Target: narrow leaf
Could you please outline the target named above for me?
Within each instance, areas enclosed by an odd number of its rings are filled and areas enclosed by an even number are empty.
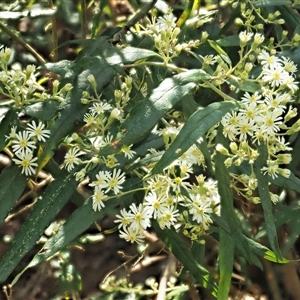
[[[11,109],[7,111],[6,110],[4,118],[1,120],[0,127],[0,138],[1,136],[0,143],[0,151],[2,151],[6,145],[7,143],[5,136],[8,136],[11,130],[12,126],[17,124],[18,117],[16,111],[13,109]]]
[[[187,246],[185,242],[178,234],[175,230],[167,229],[162,230],[156,222],[151,222],[156,232],[163,241],[168,248],[192,275],[197,282],[198,283],[205,288],[206,288],[216,297],[218,288],[212,277],[209,272],[196,261],[193,256],[191,252]]]
[[[261,141],[257,147],[259,155],[257,159],[254,164],[254,169],[258,184],[258,189],[261,202],[263,208],[266,228],[269,242],[272,249],[279,258],[279,259],[283,258],[279,247],[276,228],[274,221],[272,209],[273,209],[269,191],[268,176],[263,174],[262,173],[261,169],[267,165],[268,151],[266,144]]]
[[[169,148],[166,150],[161,159],[155,166],[151,172],[151,176],[152,175],[160,172],[178,158],[185,152],[194,144],[213,126],[220,121],[223,116],[227,113],[238,108],[238,102],[226,101],[228,102],[221,102],[210,104],[206,108],[196,111],[186,122],[176,138]]]
[[[11,284],[15,284],[19,278],[26,270],[35,266],[44,261],[66,246],[77,237],[86,230],[97,220],[104,216],[115,207],[119,204],[132,197],[133,193],[128,193],[128,194],[109,200],[101,210],[95,212],[92,207],[92,197],[88,198],[82,206],[75,210],[65,223],[59,227],[57,233],[46,242],[41,251],[36,254],[33,259],[15,278]],[[136,178],[132,179],[128,179],[124,186],[124,190],[127,191],[134,189],[141,185],[141,180]]]
[[[33,209],[28,216],[7,252],[5,254],[0,263],[0,282],[4,282],[28,251],[32,248],[42,235],[45,229],[50,223],[65,204],[73,193],[78,183],[75,179],[74,176],[65,170],[63,170],[58,178],[49,184],[42,197],[39,198]]]
[[[17,165],[13,164],[11,166],[7,167],[1,172],[0,179],[0,224],[2,224],[11,209],[16,203],[23,192],[26,186],[27,182],[27,177],[23,174],[21,174],[21,169]]]
[[[195,82],[199,82],[204,78],[210,77],[204,72],[191,70],[166,79],[155,89],[153,91],[149,97],[137,103],[137,104],[130,113],[130,118],[127,118],[122,125],[126,132],[120,143],[122,144],[129,145],[134,143],[142,139],[146,133],[148,133],[167,112],[179,101],[196,87]]]

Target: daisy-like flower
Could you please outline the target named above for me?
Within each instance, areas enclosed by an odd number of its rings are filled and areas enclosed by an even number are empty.
[[[33,120],[31,124],[30,123],[27,125],[30,138],[31,137],[36,137],[38,140],[39,141],[45,142],[48,137],[49,139],[50,134],[50,130],[43,129],[45,128],[45,124],[44,124],[41,122],[38,123],[38,125],[36,124],[34,120]]]
[[[103,114],[106,111],[110,110],[113,107],[110,104],[102,102],[101,100],[99,103],[94,103],[92,107],[89,108],[90,112],[91,110],[92,115],[96,114],[97,115]]]
[[[262,103],[263,101],[261,99],[262,96],[256,91],[255,93],[251,95],[247,92],[246,91],[243,97],[241,97],[241,101],[246,104],[255,103]]]
[[[144,241],[144,236],[141,232],[137,231],[130,227],[126,228],[123,228],[123,232],[122,230],[120,230],[120,234],[119,236],[124,239],[128,242],[134,243],[135,242],[139,244],[142,244]]]
[[[109,173],[107,175],[107,188],[106,192],[113,190],[114,194],[117,195],[123,187],[121,185],[124,183],[125,179],[125,173],[120,173],[122,172],[121,169],[114,169],[112,173],[113,174]]]
[[[132,145],[129,146],[123,145],[121,149],[121,152],[124,153],[125,157],[129,159],[133,158],[136,153],[135,151],[131,150]]]
[[[262,51],[258,56],[257,58],[261,61],[261,64],[265,67],[269,68],[271,67],[275,69],[279,67],[281,67],[281,60],[277,57],[273,55],[269,55],[271,54],[266,51],[267,50],[262,50]]]
[[[96,175],[96,179],[98,179],[89,184],[89,186],[94,187],[94,186],[102,188],[106,188],[108,185],[107,181],[108,179],[108,175],[109,177],[111,172],[107,171],[101,171]]]
[[[279,126],[282,122],[282,117],[280,112],[276,111],[267,111],[265,115],[265,118],[262,124],[261,125],[260,131],[265,132],[268,136],[272,136],[276,134],[280,129]]]
[[[282,63],[283,61],[284,70],[290,73],[296,73],[297,71],[297,67],[293,61],[292,61],[288,58],[283,56],[282,58],[281,56]]]
[[[158,220],[159,225],[161,229],[164,229],[166,226],[169,230],[171,226],[174,226],[176,230],[177,229],[179,225],[175,223],[177,222],[177,218],[177,217],[181,216],[180,215],[178,210],[173,206],[169,206],[164,212],[163,214]]]
[[[70,172],[75,166],[76,165],[80,163],[80,159],[77,156],[81,155],[79,153],[80,150],[79,149],[75,147],[75,148],[70,149],[66,155],[65,154],[65,158],[64,163],[68,171]]]
[[[190,201],[188,205],[189,209],[189,213],[194,217],[191,218],[197,222],[197,223],[201,224],[203,223],[208,224],[212,222],[210,215],[213,211],[210,205],[210,201],[205,201],[201,200],[201,198],[199,194],[196,195],[191,198],[195,198],[191,201]]]
[[[158,17],[156,24],[159,30],[165,30],[169,28],[175,28],[176,26],[176,17],[171,13],[167,14],[166,14],[162,17]]]
[[[268,163],[270,164],[266,167],[264,167],[260,170],[264,173],[262,174],[267,174],[271,176],[273,179],[277,177],[278,177],[279,169],[279,165],[278,165],[274,163]]]
[[[96,122],[96,118],[94,114],[87,113],[84,115],[84,119],[83,119],[86,124],[90,125]]]
[[[22,167],[22,169],[21,173],[24,174],[24,172],[26,176],[29,176],[35,174],[35,169],[33,168],[38,166],[38,165],[35,161],[37,160],[37,156],[33,158],[33,154],[31,151],[23,152],[22,151],[15,154],[17,155],[18,159],[14,158],[12,159],[15,163],[21,167]]]
[[[131,224],[132,220],[132,215],[131,213],[126,211],[124,207],[120,212],[120,215],[116,214],[117,220],[113,221],[116,223],[121,223],[118,226],[119,230],[121,227],[126,228]]]
[[[135,203],[134,203],[130,205],[130,209],[131,211],[130,216],[132,220],[130,227],[131,228],[137,232],[144,230],[151,225],[150,222],[151,215],[151,211],[146,207],[141,204],[137,207]]]
[[[36,148],[35,142],[34,141],[30,141],[30,136],[29,131],[25,131],[27,130],[15,134],[15,139],[12,141],[13,145],[12,147],[15,154],[21,153],[32,152],[32,150]]]
[[[93,198],[93,210],[96,211],[98,210],[99,211],[105,206],[103,202],[107,197],[101,188],[102,187],[96,186],[94,191]]]
[[[158,198],[157,194],[154,192],[149,192],[145,198],[144,205],[148,208],[151,215],[153,215],[154,219],[159,218],[164,212],[168,207],[168,206],[162,197]]]
[[[282,67],[278,65],[276,68],[264,69],[263,74],[264,72],[264,76],[262,78],[263,81],[268,82],[269,82],[272,87],[276,86],[277,87],[284,83],[287,79],[289,77],[289,73],[285,71],[284,71],[283,67]]]

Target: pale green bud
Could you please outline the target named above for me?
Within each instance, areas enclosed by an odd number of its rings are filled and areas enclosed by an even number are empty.
[[[278,173],[282,176],[286,178],[289,178],[291,174],[291,171],[288,169],[286,169],[278,168]]]
[[[216,146],[216,150],[222,154],[226,156],[230,155],[229,154],[228,150],[221,144],[217,144]]]

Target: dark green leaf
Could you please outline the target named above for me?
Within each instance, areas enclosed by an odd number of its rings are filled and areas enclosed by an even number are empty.
[[[28,216],[7,252],[5,254],[0,263],[0,282],[4,282],[27,252],[32,248],[42,235],[45,229],[69,199],[74,192],[78,184],[73,175],[65,170],[64,169],[56,180],[50,183],[43,194],[43,196],[39,198],[33,209]]]
[[[158,222],[153,222],[152,224],[156,232],[166,245],[169,249],[175,256],[184,266],[192,275],[197,282],[202,286],[208,289],[212,294],[216,297],[218,288],[212,277],[209,272],[196,261],[193,256],[191,252],[184,241],[175,230],[170,229],[166,229],[162,230],[157,223]]]
[[[210,104],[206,108],[196,111],[187,121],[172,144],[165,152],[161,159],[156,165],[151,172],[151,175],[160,172],[178,158],[185,152],[194,144],[213,126],[220,121],[223,116],[228,112],[232,111],[238,108],[238,102],[226,101],[228,102],[221,102]]]
[[[76,209],[73,213],[63,225],[61,225],[59,229],[55,235],[48,240],[41,251],[35,255],[33,259],[26,267],[22,272],[17,275],[13,282],[14,285],[19,278],[27,269],[35,266],[44,261],[53,255],[57,252],[65,247],[77,237],[91,226],[94,222],[107,214],[111,209],[115,207],[119,204],[132,197],[133,193],[127,193],[129,194],[112,199],[105,203],[105,207],[100,210],[102,211],[94,211],[92,207],[92,197],[88,198],[82,206]],[[132,189],[135,189],[140,186],[142,180],[134,178],[135,179],[128,179],[124,186],[124,190],[128,191]],[[1,271],[1,264],[0,269]]]
[[[0,223],[1,225],[11,209],[18,200],[25,188],[27,183],[27,177],[23,174],[21,174],[21,168],[14,164],[10,165],[12,166],[7,167],[1,172],[0,179]]]
[[[266,145],[261,141],[257,147],[259,155],[257,159],[254,164],[254,169],[258,184],[258,189],[261,202],[263,209],[266,228],[269,242],[272,249],[280,260],[282,256],[278,243],[276,227],[274,223],[273,213],[272,211],[273,209],[269,191],[268,176],[263,174],[262,173],[261,169],[267,165],[268,154],[268,150]]]

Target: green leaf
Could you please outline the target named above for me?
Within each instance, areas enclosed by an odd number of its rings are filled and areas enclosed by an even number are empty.
[[[290,176],[287,178],[280,175],[277,176],[279,177],[271,178],[273,177],[269,176],[269,181],[278,186],[296,191],[299,193],[300,193],[300,179],[296,177],[293,173],[290,173]]]
[[[1,120],[0,127],[0,138],[1,136],[0,143],[0,151],[2,151],[5,147],[8,141],[6,140],[5,136],[7,136],[10,134],[12,126],[17,125],[18,120],[18,116],[15,110],[13,109],[9,109],[5,114],[4,118]]]
[[[43,194],[43,196],[39,198],[33,209],[28,216],[17,235],[14,239],[10,247],[0,262],[0,282],[4,282],[27,252],[34,246],[41,236],[46,228],[65,204],[74,192],[78,184],[73,175],[66,170],[62,170],[60,176],[56,178],[56,180],[50,183]]]
[[[176,138],[169,148],[166,150],[161,159],[155,166],[152,170],[150,175],[152,175],[160,172],[178,158],[185,152],[194,144],[213,126],[220,121],[223,116],[228,112],[238,109],[238,102],[226,101],[228,102],[220,102],[211,104],[206,107],[195,112],[186,122]]]
[[[230,78],[227,78],[226,81],[230,83],[230,84],[243,91],[245,91],[253,93],[260,89],[260,85],[256,82],[255,82],[248,80],[243,80],[241,85],[238,81],[239,80],[234,80]]]
[[[166,229],[162,230],[159,226],[155,220],[152,224],[156,232],[163,241],[168,248],[183,265],[192,275],[196,281],[198,283],[205,288],[206,288],[216,297],[218,288],[212,277],[209,272],[196,261],[193,256],[190,250],[187,246],[185,242],[174,229]]]
[[[56,100],[47,99],[46,101],[37,103],[24,107],[24,113],[27,115],[46,121],[50,121],[57,113],[61,108],[61,103],[60,103]]]
[[[220,230],[220,234],[219,255],[220,277],[220,279],[218,291],[218,295],[217,299],[220,300],[226,300],[228,299],[231,282],[231,279],[234,261],[234,251],[235,247],[234,242],[232,238],[228,233],[221,229]],[[222,211],[222,207],[221,205],[221,209]]]
[[[114,199],[109,200],[105,203],[105,207],[100,210],[102,211],[94,211],[92,207],[92,197],[88,198],[81,207],[77,208],[67,220],[64,224],[60,226],[56,234],[48,240],[41,250],[36,254],[32,260],[15,278],[11,284],[15,284],[19,278],[26,270],[35,266],[44,261],[65,247],[82,233],[86,230],[97,220],[104,216],[115,207],[119,204],[124,202],[132,196],[134,192],[133,193],[129,193]],[[124,187],[124,191],[129,191],[138,187],[141,186],[141,180],[136,178],[126,180]]]
[[[27,177],[23,174],[21,174],[21,169],[17,165],[13,164],[11,166],[7,167],[1,172],[0,177],[0,224],[2,224],[7,216],[9,212],[18,200],[25,188],[27,183]]]
[[[254,3],[254,7],[258,8],[262,7],[275,6],[281,6],[285,5],[290,6],[292,5],[292,1],[288,0],[259,0],[261,1],[257,1]]]
[[[227,36],[216,41],[218,45],[222,46],[223,47],[227,47],[240,46],[240,39],[238,35],[236,34],[237,35]]]
[[[196,86],[195,82],[201,82],[201,80],[211,77],[203,71],[199,70],[191,70],[186,72],[185,72],[166,79],[155,89],[154,89],[149,97],[137,103],[130,113],[130,117],[126,119],[122,125],[122,127],[126,132],[120,143],[121,144],[129,145],[141,140],[174,105],[193,90]]]
[[[272,209],[273,209],[269,191],[268,179],[267,175],[262,174],[261,169],[267,165],[268,151],[266,144],[261,141],[257,146],[259,155],[257,159],[254,164],[254,169],[258,184],[258,189],[261,202],[263,209],[266,228],[269,242],[272,249],[278,257],[279,259],[283,258],[279,247],[276,228],[274,221]]]
[[[291,7],[283,6],[281,6],[281,5],[275,8],[281,13],[281,17],[284,19],[286,24],[288,24],[294,31],[300,24],[300,17],[298,13],[292,8]],[[275,2],[271,0],[270,0],[267,2]],[[289,1],[284,1],[287,2],[291,2]]]

